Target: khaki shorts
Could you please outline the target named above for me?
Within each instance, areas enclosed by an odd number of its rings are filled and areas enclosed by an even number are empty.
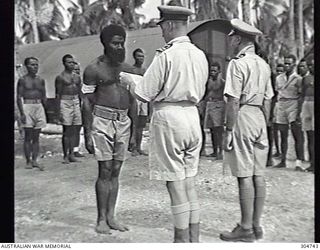
[[[302,125],[302,130],[307,131],[314,131],[314,101],[304,101],[302,105],[301,115]]]
[[[61,99],[60,104],[60,111],[62,118],[62,122],[61,120],[62,125],[68,126],[73,125],[82,125],[82,118],[81,113],[80,102],[79,98],[74,98],[76,99],[69,100],[65,100]]]
[[[150,126],[150,144],[149,157],[150,179],[169,181],[176,181],[197,175],[198,169],[199,157],[202,141],[201,131],[198,111],[196,106],[179,104],[179,105],[172,104],[168,105],[161,104],[155,104],[152,118]]]
[[[27,128],[40,129],[45,127],[46,125],[46,117],[44,109],[42,104],[40,103],[30,104],[26,104],[24,103],[23,105],[24,113],[26,117],[26,123],[21,125],[23,126],[21,127]]]
[[[113,160],[124,161],[126,154],[128,146],[130,135],[130,128],[131,122],[130,118],[126,115],[124,119],[120,120],[115,120],[107,119],[93,114],[92,135],[95,151],[95,157],[97,161],[106,161]]]
[[[240,108],[237,120],[232,133],[233,135],[233,148],[230,152],[225,152],[225,156],[223,164],[228,167],[230,167],[232,175],[238,177],[247,177],[255,175],[262,175],[266,166],[268,150],[268,142],[266,122],[262,111],[257,107],[245,105]]]
[[[298,101],[296,100],[292,100],[280,101],[280,99],[277,103],[277,107],[276,118],[275,123],[282,124],[290,124],[290,123],[295,121],[297,117],[298,113]]]
[[[225,102],[223,101],[208,101],[206,107],[205,117],[204,124],[204,128],[211,128],[224,125],[225,117]]]

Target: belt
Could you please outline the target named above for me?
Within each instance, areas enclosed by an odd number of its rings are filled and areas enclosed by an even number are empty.
[[[262,105],[258,105],[248,104],[240,104],[240,108],[244,106],[248,106],[260,108],[262,107]]]
[[[171,106],[184,107],[192,107],[197,105],[193,102],[189,101],[180,101],[178,102],[155,102],[154,104],[154,108],[171,107]]]
[[[212,102],[224,101],[224,99],[214,98],[211,97],[206,100]]]
[[[123,121],[127,119],[127,110],[118,110],[106,107],[96,105],[94,108],[93,113],[95,115],[99,117],[110,120],[114,120]]]
[[[278,101],[289,101],[298,100],[298,98],[287,98],[281,97],[281,99],[280,97]]]
[[[305,96],[304,99],[304,101],[314,101],[314,96]]]
[[[61,95],[61,100],[70,100],[79,99],[79,96],[77,95]]]
[[[41,99],[24,99],[24,104],[40,104],[41,103]]]

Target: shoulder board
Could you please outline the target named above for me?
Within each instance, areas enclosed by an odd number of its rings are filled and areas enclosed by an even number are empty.
[[[161,53],[166,50],[170,48],[172,45],[173,44],[167,44],[161,48],[157,49],[156,51],[160,53]]]
[[[247,54],[244,53],[242,54],[241,54],[238,56],[231,58],[233,59],[237,59],[235,60],[242,58]]]

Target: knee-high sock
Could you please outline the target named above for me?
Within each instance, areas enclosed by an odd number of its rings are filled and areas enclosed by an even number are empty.
[[[199,223],[200,219],[200,206],[199,201],[190,201],[190,224]]]
[[[240,186],[239,190],[239,194],[241,213],[241,226],[245,228],[246,229],[248,229],[252,227],[252,223],[254,207],[254,190],[253,185],[251,186],[246,185],[246,187],[242,187]]]
[[[181,229],[185,229],[189,227],[190,213],[190,206],[189,202],[178,205],[172,206],[171,207],[171,211],[172,209],[174,227],[177,228]]]
[[[260,221],[262,214],[265,200],[266,194],[266,187],[264,179],[262,176],[256,177],[258,176],[254,176],[254,181],[255,191],[254,206],[253,221],[253,225],[256,227],[260,226]]]

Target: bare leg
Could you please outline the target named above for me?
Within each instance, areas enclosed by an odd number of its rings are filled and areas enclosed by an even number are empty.
[[[68,130],[69,132],[68,127],[70,126],[67,126],[63,125],[63,132],[62,139],[62,143],[64,158],[64,163],[69,163],[68,154],[70,142],[69,141]]]
[[[298,160],[304,160],[304,142],[303,133],[301,129],[301,126],[296,123],[297,122],[292,122],[291,125],[291,129],[292,133],[295,143],[295,147],[296,155]]]
[[[213,154],[211,155],[216,156],[217,154],[217,137],[216,132],[214,128],[210,128],[211,137],[213,152]]]
[[[278,124],[274,123],[273,126],[273,137],[275,144],[276,149],[276,153],[277,157],[279,154],[279,157],[281,153],[280,150],[279,135],[279,131]]]
[[[315,167],[314,162],[314,131],[310,131],[312,130],[308,131],[307,130],[308,145],[309,157],[311,164],[309,168],[306,170],[310,171],[314,171],[314,165]]]
[[[30,160],[31,156],[32,146],[32,141],[33,129],[29,128],[25,128],[24,146],[24,151],[27,165],[27,168],[33,168],[28,166],[31,162]]]
[[[40,131],[42,130],[38,129],[33,129],[32,144],[32,160],[33,162],[37,162],[38,157],[39,153],[39,139]]]
[[[95,187],[96,191],[97,207],[97,211],[98,213],[96,231],[97,233],[106,234],[110,233],[110,229],[106,222],[107,216],[107,206],[110,193],[111,185],[111,183],[112,161],[100,161],[98,162],[99,170],[98,179],[97,179]]]
[[[277,168],[281,168],[286,167],[286,157],[288,146],[288,130],[289,126],[286,124],[278,124],[278,127],[280,131],[281,139],[281,152],[282,152],[281,157],[281,161],[278,165],[274,166]]]
[[[115,208],[118,194],[119,186],[119,176],[121,168],[123,162],[121,161],[113,160],[111,172],[110,191],[107,207],[108,208],[107,213],[107,220],[106,220],[110,228],[116,230],[122,231],[126,231],[129,229],[125,226],[120,224],[115,218]]]
[[[263,210],[265,198],[266,196],[266,188],[265,181],[263,176],[253,176],[253,181],[255,189],[254,207],[253,220],[253,226],[255,227],[259,227],[260,225],[260,221]]]

